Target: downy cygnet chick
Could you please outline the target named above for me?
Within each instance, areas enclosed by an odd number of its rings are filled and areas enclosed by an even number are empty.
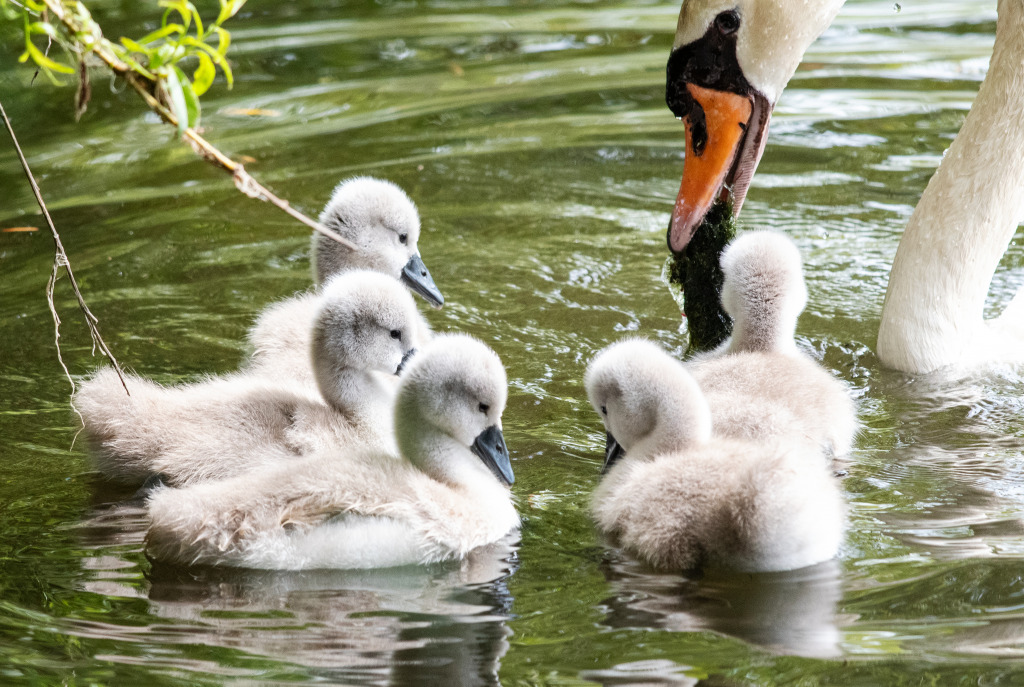
[[[403,190],[391,182],[369,177],[358,177],[342,182],[337,186],[319,218],[320,223],[357,246],[355,251],[317,232],[313,232],[311,253],[316,287],[313,291],[298,294],[268,306],[260,315],[247,335],[254,352],[248,365],[248,371],[273,379],[312,386],[314,380],[307,354],[311,324],[318,307],[321,285],[334,275],[353,269],[370,269],[399,280],[434,306],[440,307],[444,300],[419,254],[420,221],[416,207]],[[421,316],[417,316],[417,338],[424,343],[430,338],[430,327]]]
[[[850,452],[857,427],[855,406],[845,386],[809,357],[798,350],[794,337],[797,320],[807,301],[807,291],[803,277],[800,254],[794,243],[783,234],[767,231],[756,231],[742,234],[727,246],[721,257],[724,280],[722,295],[723,307],[734,320],[733,335],[711,354],[694,358],[689,369],[697,380],[712,410],[715,434],[737,438],[752,439],[774,436],[781,431],[776,413],[783,409],[800,419],[805,434],[837,456]]]
[[[724,278],[721,299],[724,311],[733,319],[733,332],[729,339],[716,350],[718,354],[754,351],[799,355],[794,338],[798,318],[806,306],[808,296],[802,270],[802,260],[796,245],[784,234],[768,231],[751,231],[736,237],[723,251],[720,260]]]
[[[172,485],[221,478],[332,447],[388,449],[393,446],[392,409],[399,371],[416,346],[413,333],[418,315],[411,295],[395,280],[380,273],[360,270],[338,275],[325,286],[320,309],[311,325],[311,344],[305,355],[311,356],[319,393],[241,374],[167,388],[133,374],[126,379],[131,395],[126,395],[114,370],[105,369],[83,384],[74,401],[85,419],[85,430],[95,450],[96,467],[109,478],[126,483],[139,483],[158,472]]]
[[[520,524],[508,488],[514,479],[500,424],[507,393],[505,372],[496,354],[481,342],[465,335],[440,335],[414,357],[400,380],[394,422],[401,461],[383,452],[352,453],[341,460],[331,450],[284,465],[230,479],[177,489],[157,488],[150,497],[148,507],[151,523],[147,538],[149,552],[158,559],[187,564],[196,563],[277,569],[386,567],[463,558],[473,549],[499,540]]]
[[[795,437],[748,441],[712,436],[712,414],[696,382],[681,365],[653,343],[629,339],[604,349],[589,366],[584,381],[591,404],[603,418],[609,437],[605,476],[593,495],[592,513],[600,528],[641,559],[658,569],[683,570],[706,567],[751,571],[775,571],[799,568],[835,557],[842,538],[844,515],[842,498],[816,444]]]

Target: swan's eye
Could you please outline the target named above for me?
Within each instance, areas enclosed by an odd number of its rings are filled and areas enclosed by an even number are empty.
[[[721,33],[726,34],[730,34],[736,32],[740,25],[740,18],[737,10],[730,10],[721,13],[716,17],[715,22],[716,26]]]
[[[485,414],[489,411],[490,407],[489,405],[482,403],[480,403],[478,407],[479,411]]]
[[[603,415],[607,415],[607,411],[606,406],[601,406],[601,412]]]
[[[391,338],[401,341],[402,336],[401,331],[397,329],[392,329],[390,333]]]
[[[402,244],[407,244],[408,238],[408,234],[399,234],[399,239]]]

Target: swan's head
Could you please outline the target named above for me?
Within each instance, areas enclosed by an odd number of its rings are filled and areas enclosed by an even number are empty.
[[[685,0],[680,13],[672,52],[668,60],[666,102],[675,115],[684,120],[686,128],[686,152],[683,176],[668,232],[669,248],[675,252],[682,252],[716,198],[731,196],[735,213],[739,213],[751,180],[764,149],[771,112],[809,45],[831,22],[844,0]]]
[[[604,468],[605,472],[622,456],[622,452],[648,457],[706,442],[711,437],[711,415],[706,401],[696,382],[680,363],[654,343],[641,339],[627,339],[603,349],[588,366],[584,382],[590,402],[603,419],[608,439]]]
[[[514,478],[502,431],[501,417],[507,401],[507,381],[504,367],[495,352],[478,340],[466,335],[436,335],[427,346],[415,356],[402,379],[396,403],[395,427],[399,446],[403,454],[437,479],[453,484],[466,483],[469,472],[477,474],[486,469],[503,484],[512,485]],[[431,450],[431,442],[449,446],[452,441],[470,451]]]
[[[347,370],[368,370],[397,375],[415,351],[417,311],[411,295],[394,279],[378,272],[367,270],[351,270],[332,277],[323,288],[320,308],[315,320],[312,347],[313,365],[320,388],[326,399],[334,398]]]
[[[735,322],[734,335],[736,349],[772,351],[792,343],[798,317],[807,304],[807,291],[803,276],[801,255],[792,240],[780,233],[768,231],[755,231],[743,234],[730,243],[722,253],[721,262],[724,278],[721,297],[723,307]]]
[[[317,283],[322,283],[335,274],[348,269],[368,269],[378,271],[400,280],[434,306],[440,307],[444,300],[419,254],[420,221],[416,207],[402,189],[390,182],[369,177],[358,177],[339,183],[319,218],[322,224],[358,246],[359,250],[354,251],[318,233],[313,234],[313,253],[314,272]]]

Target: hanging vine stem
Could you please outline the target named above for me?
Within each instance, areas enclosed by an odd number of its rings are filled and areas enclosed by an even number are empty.
[[[80,308],[84,315],[92,339],[94,350],[99,349],[112,363],[126,392],[130,395],[119,364],[107,346],[98,329],[98,320],[88,307],[80,290],[58,232],[45,204],[39,187],[33,175],[16,137],[13,127],[0,101],[0,114],[10,135],[22,166],[36,199],[53,237],[55,252],[53,265],[46,292],[49,308],[53,317],[55,329],[55,342],[58,360],[71,386],[72,398],[76,389],[75,383],[66,365],[63,360],[59,342],[61,321],[54,302],[54,291],[60,268],[63,267],[68,277]],[[81,415],[72,401],[72,408],[81,420]]]
[[[182,127],[178,117],[156,97],[157,84],[139,73],[110,50],[97,23],[90,18],[87,26],[81,18],[67,11],[61,0],[41,0],[74,37],[86,36],[88,40],[78,42],[82,48],[94,54],[116,74],[124,79],[163,120],[183,131],[182,136],[200,156],[232,175],[236,187],[247,196],[270,203],[319,233],[354,251],[358,250],[357,246],[291,206],[287,200],[281,198],[262,185],[245,170],[242,164],[233,160],[210,143],[191,127]]]

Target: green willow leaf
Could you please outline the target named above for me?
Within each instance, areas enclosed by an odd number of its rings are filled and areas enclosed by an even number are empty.
[[[181,17],[186,30],[191,27],[192,15],[186,0],[159,0],[158,6],[166,8],[165,17],[171,12],[177,12]]]
[[[218,35],[218,44],[217,53],[222,57],[226,54],[231,42],[231,38],[230,33],[219,26],[214,26],[213,31]]]
[[[34,22],[29,25],[29,32],[35,34],[44,34],[53,39],[57,39],[57,33],[53,26],[47,22]]]
[[[138,44],[144,44],[151,43],[175,33],[179,34],[184,34],[186,30],[184,26],[180,24],[175,23],[173,24],[168,24],[138,40]],[[122,38],[122,41],[126,40]]]
[[[177,65],[172,68],[179,81],[184,99],[187,115],[187,123],[188,127],[195,127],[198,123],[200,115],[200,105],[198,96],[188,78]]]
[[[227,81],[228,87],[230,90],[233,86],[233,76],[232,71],[227,60],[223,58],[219,60],[215,59],[214,61],[219,65],[225,76]]]
[[[120,41],[125,48],[129,51],[148,56],[152,51],[152,50],[138,43],[131,39],[121,36]]]
[[[196,26],[196,34],[202,37],[205,33],[202,21],[198,9],[190,2],[185,2],[186,6],[191,15]]]
[[[209,89],[213,82],[216,74],[216,69],[212,60],[206,53],[201,52],[197,54],[199,65],[195,71],[193,77],[193,85],[196,96],[201,96]]]
[[[221,9],[216,21],[215,24],[219,25],[236,14],[241,8],[245,4],[245,0],[221,0],[220,4]]]
[[[163,73],[161,83],[167,96],[167,100],[171,110],[178,122],[178,136],[183,136],[188,126],[189,116],[188,109],[181,81],[177,74],[181,72],[176,68],[172,68]]]
[[[174,58],[175,46],[165,43],[155,50],[149,53],[149,57],[150,69],[156,70],[168,64],[173,64]]]
[[[229,89],[233,86],[233,76],[227,60],[217,51],[207,44],[197,40],[190,36],[182,37],[181,43],[188,46],[204,52],[209,55],[213,62],[222,69],[228,82]],[[197,54],[205,54],[202,52],[197,52]]]
[[[72,68],[57,62],[48,57],[34,45],[31,41],[27,40],[26,45],[27,52],[38,66],[45,70],[65,74],[74,74],[75,70]]]

